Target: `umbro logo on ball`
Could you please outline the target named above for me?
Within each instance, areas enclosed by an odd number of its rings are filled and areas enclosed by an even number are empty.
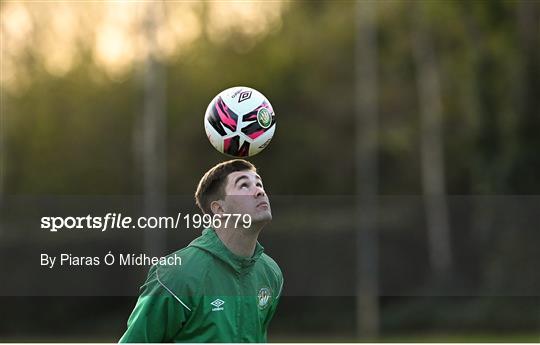
[[[243,91],[245,92],[241,92],[238,99],[238,103],[239,103],[250,98],[251,96],[251,91]]]

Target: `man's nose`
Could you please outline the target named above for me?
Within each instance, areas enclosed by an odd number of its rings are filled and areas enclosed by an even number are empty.
[[[255,197],[260,197],[265,196],[265,192],[263,188],[261,187],[256,186],[255,189]]]

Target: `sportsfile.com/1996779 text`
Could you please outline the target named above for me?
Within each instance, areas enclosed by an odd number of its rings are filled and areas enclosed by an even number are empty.
[[[168,216],[161,216],[139,217],[134,219],[128,216],[124,216],[120,213],[108,213],[104,216],[94,216],[90,215],[84,216],[52,217],[41,217],[41,228],[53,232],[66,229],[83,229],[104,231],[109,230],[136,229],[196,229],[213,227],[248,228],[251,226],[251,216],[248,214],[224,214],[218,215],[202,214],[187,214],[177,213],[176,217]]]

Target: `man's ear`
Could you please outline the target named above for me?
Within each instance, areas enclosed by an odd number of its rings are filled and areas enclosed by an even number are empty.
[[[222,201],[220,200],[215,200],[217,201],[212,201],[210,204],[210,208],[213,214],[220,214],[224,213],[224,210],[222,206]]]

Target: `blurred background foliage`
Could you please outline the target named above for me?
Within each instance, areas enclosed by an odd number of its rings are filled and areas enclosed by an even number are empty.
[[[277,115],[277,132],[268,149],[251,159],[260,168],[270,193],[277,196],[338,196],[355,194],[356,66],[364,62],[355,53],[358,14],[355,1],[278,2],[86,2],[82,3],[3,1],[1,5],[1,35],[0,200],[19,195],[140,195],[143,191],[142,144],[145,67],[151,55],[164,71],[166,130],[159,134],[165,138],[166,195],[191,195],[202,173],[225,157],[209,146],[201,123],[208,103],[219,91],[239,84],[256,88],[270,99]],[[377,96],[379,130],[376,150],[378,159],[378,193],[382,196],[419,196],[423,195],[421,100],[418,87],[419,66],[414,53],[417,29],[426,34],[440,85],[442,154],[444,161],[444,190],[451,195],[472,196],[449,207],[455,266],[449,280],[470,279],[480,291],[507,284],[530,292],[540,286],[538,246],[538,199],[533,197],[540,193],[540,96],[540,3],[536,1],[496,1],[385,1],[376,3]],[[527,297],[456,297],[380,298],[382,335],[406,332],[503,331],[539,335],[540,317],[539,289]],[[411,207],[382,208],[380,229],[381,285],[413,282],[427,291],[440,281],[430,279],[422,201]],[[354,339],[354,301],[344,298],[316,300],[295,298],[285,301],[274,323],[274,332],[290,339],[316,333]],[[306,232],[290,234],[284,221],[265,237],[292,284],[303,264],[309,266],[314,254],[292,249],[305,246]],[[104,327],[97,339],[115,340],[119,335],[134,299],[124,299],[107,307],[90,306],[86,315],[98,315],[115,327]],[[354,246],[342,244],[354,235],[354,222],[346,220],[330,243],[342,247],[343,257],[354,260]],[[475,203],[473,196],[493,197],[508,195],[530,195],[526,202],[494,201]],[[1,336],[44,334],[46,327],[33,333],[20,324],[0,328]],[[146,35],[148,14],[157,9],[155,32],[151,43]],[[312,236],[313,248],[326,249],[319,235],[335,231],[331,224]],[[350,266],[320,278],[340,280],[353,273]],[[67,320],[84,335],[85,318]],[[414,262],[408,273],[399,272],[399,260]],[[341,206],[325,211],[337,215]],[[312,217],[308,210],[296,217]],[[11,230],[4,224],[0,236]],[[293,329],[289,320],[299,320]],[[58,302],[41,300],[49,306]],[[167,243],[173,250],[179,243]],[[55,315],[61,318],[62,308]]]
[[[264,158],[253,158],[270,169],[274,192],[282,194],[348,194],[353,177],[354,65],[354,2],[334,2],[248,3],[165,3],[164,17],[158,26],[159,59],[166,68],[168,193],[175,194],[191,193],[200,171],[223,157],[209,149],[200,125],[208,100],[225,87],[243,83],[267,92],[280,113],[280,133]],[[142,70],[148,49],[141,38],[146,4],[115,3],[69,4],[34,4],[6,1],[2,7],[2,69],[5,193],[79,194],[119,194],[140,192],[140,177],[137,173],[136,155],[138,143],[137,121],[142,111]],[[537,194],[538,155],[527,153],[537,147],[538,106],[534,88],[538,74],[538,28],[519,21],[527,6],[536,11],[535,2],[423,2],[441,77],[448,193]],[[386,194],[420,193],[418,104],[411,44],[414,15],[410,1],[387,1],[378,5],[379,82],[381,191]],[[298,169],[274,169],[286,161],[297,163]],[[300,178],[306,171],[311,179]]]

